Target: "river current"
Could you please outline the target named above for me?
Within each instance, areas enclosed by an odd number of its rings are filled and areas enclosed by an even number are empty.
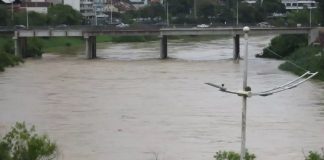
[[[29,125],[35,125],[37,130],[41,133],[45,133],[58,144],[60,153],[58,159],[69,160],[212,160],[216,151],[223,150],[231,150],[239,152],[240,148],[241,122],[241,97],[225,94],[203,83],[210,82],[219,84],[224,83],[227,88],[237,90],[242,88],[242,71],[243,63],[235,63],[231,60],[233,43],[232,38],[217,38],[219,39],[197,41],[175,40],[169,41],[169,60],[159,60],[159,42],[133,43],[114,44],[106,43],[98,45],[97,53],[100,58],[93,60],[86,60],[82,55],[76,56],[60,56],[46,53],[42,59],[29,59],[22,65],[12,68],[8,68],[4,73],[0,73],[0,136],[4,135],[15,122],[24,121]],[[309,150],[319,151],[324,145],[324,83],[316,80],[312,80],[294,89],[267,97],[253,97],[248,99],[247,122],[247,146],[249,150],[257,155],[257,159],[266,160],[302,160]],[[249,78],[248,83],[255,92],[275,87],[297,77],[293,74],[279,70],[278,65],[283,61],[253,58],[270,42],[271,36],[250,37],[249,50]],[[243,40],[240,48],[243,52]]]

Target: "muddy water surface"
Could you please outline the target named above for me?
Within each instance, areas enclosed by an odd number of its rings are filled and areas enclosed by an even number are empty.
[[[242,64],[235,64],[230,59],[232,55],[232,41],[229,37],[215,40],[201,41],[172,40],[169,45],[170,59],[166,60],[159,60],[159,42],[115,44],[100,44],[98,51],[99,60],[85,60],[82,56],[72,57],[65,57],[47,54],[40,60],[27,60],[25,64],[8,69],[4,73],[0,73],[0,132],[1,136],[17,121],[25,121],[29,124],[35,124],[40,132],[49,134],[51,138],[56,140],[60,150],[60,159],[69,160],[155,160],[157,156],[159,160],[212,160],[215,152],[219,150],[240,150],[241,97],[225,94],[203,84],[206,82],[223,83],[230,89],[240,89],[242,85]],[[260,160],[290,160],[303,159],[303,150],[318,150],[324,146],[324,83],[313,80],[295,89],[265,98],[261,97],[254,97],[248,100],[247,139],[247,145],[250,151],[255,153]],[[262,90],[274,87],[295,78],[292,74],[278,70],[279,61],[260,59],[252,57],[270,42],[271,36],[251,37],[250,49],[250,60],[249,83],[253,90]]]

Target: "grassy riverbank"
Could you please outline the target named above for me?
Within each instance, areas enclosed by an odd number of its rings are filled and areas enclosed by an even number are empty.
[[[287,61],[279,66],[279,69],[291,72],[297,75],[302,75],[307,70],[314,72],[320,72],[315,78],[319,79],[324,81],[324,49],[319,46],[308,46],[307,36],[295,35],[281,35],[271,40],[270,46],[264,49],[262,54],[256,56],[263,58],[269,58],[282,59]]]
[[[323,81],[324,81],[324,55],[323,50],[321,47],[317,46],[305,46],[307,47],[303,47],[299,48],[293,52],[290,56],[286,57],[287,60],[294,63],[303,68],[310,71],[315,72],[319,72],[319,73],[315,78],[319,79]],[[291,72],[298,75],[301,75],[306,72],[304,70],[299,68],[288,62],[285,62],[279,66],[280,69]]]

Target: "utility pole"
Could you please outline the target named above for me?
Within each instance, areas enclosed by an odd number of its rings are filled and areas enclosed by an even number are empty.
[[[311,6],[309,7],[310,13],[309,22],[309,26],[312,27],[312,10]]]
[[[241,149],[240,160],[244,160],[246,153],[246,132],[247,102],[247,98],[249,97],[256,96],[260,96],[264,97],[272,95],[281,92],[294,88],[302,84],[308,80],[309,80],[318,74],[318,72],[311,72],[291,62],[289,62],[297,66],[295,67],[301,68],[307,72],[303,74],[303,75],[294,80],[272,89],[266,90],[265,91],[252,93],[251,88],[247,85],[248,79],[248,34],[250,30],[251,29],[247,26],[243,28],[245,41],[245,54],[244,61],[243,90],[237,91],[232,91],[227,89],[224,84],[220,85],[218,85],[211,83],[204,83],[206,84],[213,87],[218,88],[221,92],[242,96],[242,115],[241,136]],[[277,54],[271,50],[268,49],[270,53]]]
[[[94,0],[94,5],[95,19],[95,24],[97,27],[98,23],[97,10],[97,4],[98,4],[97,0],[95,2]]]
[[[14,1],[12,1],[11,6],[11,19],[13,24],[14,19],[13,12],[14,14],[13,7],[14,9],[13,5]]]
[[[239,22],[239,16],[238,18],[239,14],[239,4],[238,0],[237,0],[236,9],[236,26],[238,26]]]
[[[241,153],[240,160],[243,160],[245,156],[246,152],[246,119],[247,105],[247,101],[248,95],[243,95],[242,98],[243,98],[242,105],[242,118],[241,143]],[[244,63],[244,67],[243,86],[243,91],[245,92],[249,92],[251,89],[247,86],[248,68],[248,33],[250,30],[250,28],[248,27],[244,27],[243,29],[244,33],[245,43],[245,52]]]
[[[194,0],[194,18],[197,19],[197,2],[198,1]]]
[[[29,20],[28,9],[27,0],[25,0],[26,16],[26,24],[27,30],[29,27]]]
[[[111,25],[113,21],[112,17],[113,13],[112,15],[113,4],[113,0],[110,0],[111,3],[110,8],[110,23]]]
[[[167,25],[168,27],[170,23],[169,20],[169,7],[168,0],[166,0],[166,12],[167,16],[166,14],[167,21]]]

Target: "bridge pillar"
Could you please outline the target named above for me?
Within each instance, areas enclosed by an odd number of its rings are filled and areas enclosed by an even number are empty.
[[[14,36],[16,37],[13,37],[14,42],[14,46],[15,56],[23,58],[26,57],[27,45],[27,38],[25,37],[20,37]]]
[[[92,59],[96,58],[96,37],[94,36],[85,36],[84,39],[85,37],[86,47],[86,56],[88,59]]]
[[[235,60],[239,60],[240,58],[240,36],[241,35],[237,34],[233,37],[234,42],[233,53],[233,59]]]
[[[161,44],[160,48],[161,46],[160,51],[160,58],[162,59],[166,59],[167,57],[168,51],[167,40],[167,36],[163,35],[161,38]]]

